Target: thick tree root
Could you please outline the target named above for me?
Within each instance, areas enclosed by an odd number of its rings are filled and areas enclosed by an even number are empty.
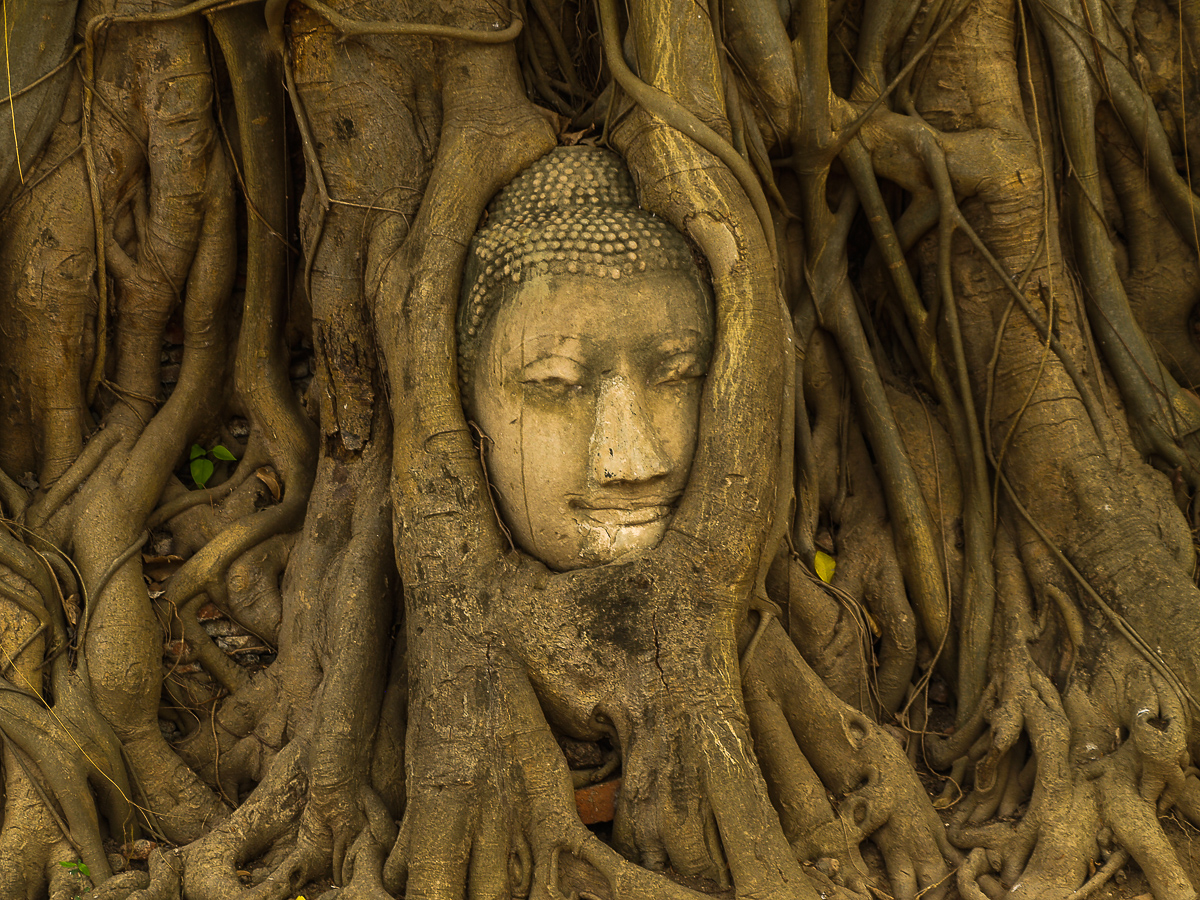
[[[629,861],[599,841],[578,820],[569,773],[548,727],[536,711],[529,720],[497,718],[494,711],[488,718],[497,742],[481,755],[470,739],[457,739],[458,747],[419,745],[419,772],[442,772],[433,780],[410,784],[411,798],[398,838],[383,869],[383,886],[389,891],[411,897],[437,898],[526,896],[552,900],[569,896],[571,884],[602,898],[693,900],[700,895],[671,879]],[[714,802],[718,822],[725,822],[722,841],[735,884],[748,882],[761,885],[752,896],[772,898],[816,897],[808,880],[768,879],[742,870],[736,827],[724,817],[733,809],[721,810],[720,800]],[[493,671],[501,679],[497,697],[526,696],[525,710],[533,692],[517,671]],[[459,754],[470,747],[475,763],[463,770]],[[710,843],[710,852],[722,859],[720,848]],[[743,840],[755,840],[754,833],[744,832]],[[759,857],[755,862],[771,864],[769,858]],[[563,864],[568,855],[575,862]]]
[[[945,744],[930,746],[931,755],[943,762],[972,744],[975,789],[955,812],[948,834],[960,846],[973,849],[970,866],[958,875],[964,894],[973,896],[994,871],[1012,896],[1035,900],[1083,894],[1094,861],[1103,853],[1131,856],[1147,875],[1156,899],[1189,900],[1196,895],[1157,819],[1184,789],[1190,714],[1175,691],[1124,638],[1101,627],[1086,646],[1105,650],[1072,660],[1068,686],[1061,694],[1031,654],[1031,596],[1019,563],[1010,551],[1000,558],[1002,592],[1003,650],[995,659],[994,704]],[[1028,793],[1029,807],[1014,825],[989,822],[997,812],[1009,815]]]
[[[199,840],[188,845],[180,854],[186,895],[192,900],[246,900],[250,897],[277,900],[304,882],[292,885],[289,873],[257,888],[247,889],[237,874],[241,865],[260,856],[277,845],[282,846],[295,839],[296,825],[302,811],[307,782],[302,768],[306,742],[294,741],[276,757],[267,777],[250,796],[230,817]]]
[[[65,838],[62,823],[51,811],[44,792],[35,784],[32,768],[19,764],[12,748],[5,746],[3,759],[5,775],[4,794],[5,809],[3,826],[0,830],[0,896],[15,898],[34,898],[40,895],[45,885],[49,882],[52,900],[68,897],[90,885],[76,874],[72,864],[80,862],[80,851]],[[107,863],[101,854],[99,878],[109,873]]]
[[[745,670],[744,685],[752,715],[764,740],[756,742],[756,752],[764,761],[764,768],[784,774],[806,761],[817,780],[808,775],[771,781],[783,821],[794,821],[794,847],[811,858],[817,853],[840,859],[844,871],[862,871],[856,858],[858,841],[870,838],[883,854],[894,897],[943,896],[950,887],[949,875],[961,857],[946,840],[944,829],[905,754],[894,738],[861,712],[843,703],[814,675],[778,624],[771,622]],[[828,807],[819,785],[841,798],[835,815]],[[797,813],[806,810],[807,823]],[[812,821],[814,803],[818,820]],[[780,716],[789,728],[784,733]]]
[[[308,878],[332,873],[344,898],[694,900],[708,890],[767,900],[836,895],[946,896],[955,866],[961,895],[1080,900],[1128,858],[1145,870],[1157,900],[1196,897],[1158,819],[1173,807],[1200,824],[1192,538],[1175,509],[1199,483],[1187,320],[1196,266],[1186,120],[1196,10],[1140,0],[1117,8],[1073,0],[953,3],[629,2],[624,24],[605,1],[600,29],[571,6],[535,0],[530,21],[472,0],[432,4],[450,24],[404,22],[400,3],[266,3],[270,41],[258,5],[118,0],[86,5],[81,64],[46,73],[65,105],[37,122],[38,159],[1,173],[0,330],[14,348],[0,363],[0,497],[15,529],[0,533],[4,814],[0,837],[0,896],[65,900],[85,891],[76,863],[90,867],[98,900],[289,900]],[[455,391],[453,320],[464,248],[490,193],[561,138],[532,97],[562,110],[584,100],[631,164],[644,203],[693,238],[713,271],[719,344],[707,382],[692,481],[662,544],[645,558],[573,574],[553,573],[508,551]],[[956,680],[957,731],[926,748],[967,790],[944,829],[904,751],[873,717],[897,710],[930,655]],[[310,181],[296,310],[315,348],[317,428],[299,409],[283,340],[292,260],[283,82],[290,85]],[[556,733],[611,745],[625,777],[609,848],[580,823]],[[223,413],[251,421],[240,484],[162,500],[193,440],[211,446]],[[208,601],[264,638],[277,659],[254,675],[219,648],[195,614]],[[103,839],[131,837],[136,807],[153,834],[188,846],[151,856],[149,872],[110,877]],[[139,558],[148,530],[176,523],[184,562],[152,604]],[[762,574],[791,523],[801,563],[784,556],[771,582],[789,596],[787,627],[763,615]],[[213,684],[190,691],[162,672],[163,638],[185,641]],[[828,535],[839,566],[830,591],[798,575]],[[1179,43],[1178,90],[1136,54]],[[164,402],[163,334],[181,329],[182,365]],[[1170,471],[1176,498],[1135,452],[1124,418]],[[14,149],[21,150],[30,109],[9,83]],[[1148,342],[1134,317],[1139,304],[1173,330]],[[191,732],[169,744],[160,725],[176,703]],[[880,849],[888,884],[867,872],[862,842]],[[895,385],[937,397],[926,420]],[[785,522],[794,462],[802,472],[795,522]],[[622,86],[591,97],[587,69]],[[793,347],[776,272],[803,345]],[[241,318],[226,307],[243,270]],[[236,329],[235,391],[224,388]]]

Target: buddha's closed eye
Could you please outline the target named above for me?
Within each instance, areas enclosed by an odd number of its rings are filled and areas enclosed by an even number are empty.
[[[537,360],[523,367],[519,374],[519,380],[522,385],[566,395],[578,394],[591,376],[589,370],[579,363],[569,358],[555,355]]]
[[[673,355],[660,363],[655,369],[652,376],[653,383],[661,385],[692,382],[707,375],[708,365],[708,355],[697,352],[686,352]]]

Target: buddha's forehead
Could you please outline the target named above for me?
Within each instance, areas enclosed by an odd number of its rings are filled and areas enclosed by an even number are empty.
[[[708,294],[694,277],[682,272],[658,272],[617,280],[574,275],[547,275],[523,283],[509,291],[484,342],[502,356],[519,349],[531,355],[555,350],[617,353],[644,347],[669,349],[672,344],[694,345],[711,341],[712,323]]]
[[[578,276],[590,285],[584,293],[603,291],[607,280],[624,285],[654,274],[678,274],[698,284],[704,268],[680,232],[639,205],[630,175],[617,155],[599,148],[562,147],[548,154],[515,179],[494,198],[469,248],[462,282],[457,329],[461,385],[467,392],[483,334],[493,331],[493,316],[529,285],[553,276]],[[621,307],[619,295],[608,312],[610,320]]]

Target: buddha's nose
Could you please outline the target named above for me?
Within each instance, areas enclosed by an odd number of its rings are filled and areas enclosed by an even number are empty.
[[[593,476],[599,484],[646,481],[667,474],[671,469],[670,460],[645,412],[638,392],[625,375],[612,375],[601,379],[590,449],[592,457]]]

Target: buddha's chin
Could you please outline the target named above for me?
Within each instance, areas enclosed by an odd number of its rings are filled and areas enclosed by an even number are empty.
[[[641,524],[610,524],[593,521],[582,521],[577,524],[582,541],[579,555],[580,567],[594,566],[617,561],[625,557],[651,550],[659,544],[665,534],[671,518],[669,514]]]

